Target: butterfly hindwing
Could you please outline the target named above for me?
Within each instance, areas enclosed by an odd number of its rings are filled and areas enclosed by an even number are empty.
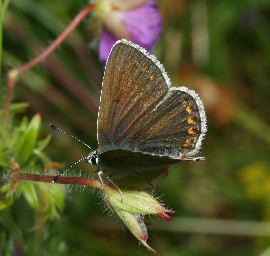
[[[134,133],[127,139],[129,144],[136,145],[136,148],[143,152],[148,152],[157,155],[167,155],[173,158],[180,159],[185,157],[194,155],[200,147],[200,144],[204,134],[204,126],[202,126],[200,107],[195,101],[192,95],[193,92],[184,87],[171,87],[165,98],[157,105],[155,109],[150,112],[151,119],[146,119],[142,121],[135,133]]]
[[[103,173],[112,180],[119,186],[138,188],[142,189],[143,187],[148,188],[151,180],[151,184],[155,184],[157,180],[160,176],[164,175],[164,173],[169,166],[178,162],[178,160],[169,158],[168,156],[159,156],[123,149],[117,149],[108,150],[100,154],[99,157],[100,164],[99,166]]]

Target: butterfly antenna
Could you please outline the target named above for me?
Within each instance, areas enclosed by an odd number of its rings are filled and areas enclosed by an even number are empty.
[[[61,128],[54,126],[56,125],[50,124],[50,126],[52,129],[65,134],[71,137],[79,142],[91,150],[92,150],[92,148],[84,142],[76,137],[70,133],[61,129]]]
[[[78,164],[82,161],[86,159],[87,159],[88,156],[85,156],[83,157],[77,161],[75,163],[71,165],[66,169],[54,177],[52,181],[53,183],[57,181],[59,177],[63,175],[68,171]]]

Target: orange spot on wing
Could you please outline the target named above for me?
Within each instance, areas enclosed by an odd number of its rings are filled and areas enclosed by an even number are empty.
[[[144,67],[140,69],[142,70],[140,71],[145,72],[147,69],[148,68]]]
[[[197,133],[193,131],[193,128],[190,128],[190,130],[189,128],[187,132],[189,133],[187,134],[194,135]]]
[[[183,147],[188,147],[190,142],[190,140],[188,139],[186,139],[184,145],[183,143]]]
[[[190,124],[195,124],[195,122],[190,116],[187,120],[187,123]]]
[[[137,60],[135,63],[136,66],[139,66],[140,64]]]
[[[148,79],[153,80],[155,76],[153,74],[148,77],[150,78]]]
[[[186,108],[186,112],[189,114],[193,113],[192,112],[191,108],[189,106]]]
[[[184,106],[185,104],[186,106],[187,102],[186,100],[182,100],[181,102]]]

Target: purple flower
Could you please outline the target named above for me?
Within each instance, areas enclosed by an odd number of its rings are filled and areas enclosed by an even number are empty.
[[[99,47],[99,59],[104,62],[107,58],[112,47],[116,40],[123,38],[130,40],[137,43],[149,51],[151,51],[152,47],[158,38],[161,31],[162,20],[157,8],[157,3],[153,0],[99,0],[97,9],[98,17],[102,20],[103,30],[101,36]]]

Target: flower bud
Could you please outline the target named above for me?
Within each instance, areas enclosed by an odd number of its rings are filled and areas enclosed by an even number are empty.
[[[162,204],[156,200],[153,196],[144,191],[140,190],[126,190],[120,191],[114,187],[105,184],[104,190],[105,196],[105,201],[112,212],[114,212],[119,217],[134,236],[146,247],[151,251],[156,253],[156,250],[150,247],[146,242],[148,238],[147,229],[143,220],[144,214],[154,214],[162,218],[167,221],[171,221],[171,219],[167,212],[174,213],[174,211],[164,208]]]
[[[107,196],[107,198],[106,198],[114,209],[126,211],[136,214],[156,214],[170,212],[174,212],[172,211],[167,209],[151,195],[144,191],[140,190],[123,190],[121,195],[120,193],[117,189],[110,186],[105,186],[104,191]]]

